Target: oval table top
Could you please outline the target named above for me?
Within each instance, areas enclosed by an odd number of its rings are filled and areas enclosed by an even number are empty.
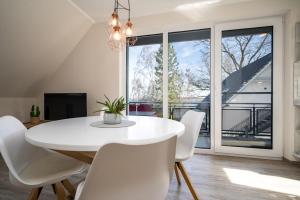
[[[183,124],[177,121],[157,117],[135,116],[127,116],[128,120],[134,121],[137,123],[131,127],[113,128],[101,128],[93,127],[89,124],[103,119],[99,116],[92,116],[90,117],[74,118],[50,122],[33,127],[26,131],[25,136],[26,140],[33,145],[54,150],[75,151],[97,151],[102,146],[109,143],[142,144],[152,143],[168,137],[172,135],[176,135],[180,136],[184,133],[185,127]]]

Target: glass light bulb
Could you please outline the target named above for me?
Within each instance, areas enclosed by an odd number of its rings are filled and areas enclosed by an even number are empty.
[[[116,26],[118,23],[118,19],[116,18],[112,18],[111,23],[112,26]]]
[[[131,21],[130,20],[129,18],[128,20],[125,27],[125,32],[126,36],[130,36],[129,37],[133,35],[133,31],[132,27],[133,25]]]
[[[118,14],[114,11],[111,16],[112,16],[110,23],[110,25],[114,27],[114,26],[118,25],[119,22],[119,18]]]
[[[126,30],[126,36],[132,36],[133,32],[131,27],[127,27]]]
[[[114,40],[120,41],[119,40],[121,39],[121,35],[119,31],[114,31],[113,36]]]

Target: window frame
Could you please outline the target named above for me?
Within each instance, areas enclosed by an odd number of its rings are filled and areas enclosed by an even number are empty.
[[[216,70],[215,75],[216,79],[215,86],[216,93],[215,94],[215,107],[216,111],[215,118],[215,152],[217,153],[234,155],[235,154],[241,154],[247,156],[259,157],[278,158],[283,157],[283,152],[282,148],[283,144],[282,137],[283,129],[282,120],[283,122],[282,114],[283,100],[282,91],[283,75],[282,71],[283,65],[283,46],[282,41],[283,36],[282,17],[272,17],[268,18],[263,18],[257,19],[236,21],[217,24],[215,27],[215,68]],[[221,51],[222,31],[241,29],[248,28],[265,27],[272,26],[273,28],[273,79],[272,77],[273,92],[272,99],[273,109],[272,113],[273,117],[272,121],[273,125],[273,132],[272,149],[266,149],[252,148],[240,147],[222,146],[222,115],[221,111],[222,103],[222,97],[221,93],[222,88],[221,67]]]
[[[211,149],[196,149],[195,153],[218,154],[233,155],[269,158],[282,158],[283,154],[283,122],[282,118],[283,114],[283,85],[282,87],[283,79],[283,16],[273,16],[264,18],[246,19],[235,21],[223,22],[197,23],[193,23],[182,25],[177,25],[165,27],[160,27],[138,30],[140,35],[147,35],[163,33],[164,57],[165,61],[169,53],[166,47],[168,42],[168,32],[175,32],[210,28],[211,32]],[[216,86],[221,84],[221,73],[215,68],[219,63],[217,58],[219,45],[216,44],[221,40],[217,34],[221,27],[225,28],[227,26],[232,27],[229,29],[240,28],[244,28],[246,23],[248,28],[260,26],[276,26],[276,30],[274,29],[273,36],[273,40],[276,40],[276,54],[274,51],[273,58],[275,58],[276,65],[273,64],[274,76],[272,81],[274,82],[273,87],[273,106],[275,109],[273,112],[273,137],[275,136],[273,143],[273,150],[268,150],[254,149],[258,151],[250,152],[244,151],[244,147],[241,148],[237,147],[233,150],[219,148],[217,138],[221,128],[220,124],[221,124],[220,114],[216,111],[221,106],[220,103],[220,91],[221,87]],[[127,85],[126,80],[126,50],[119,53],[119,96],[126,96]],[[163,104],[166,109],[164,112],[164,117],[168,117],[168,106]],[[166,62],[164,69],[166,74],[168,66]],[[166,77],[164,82],[168,82],[168,77]],[[167,91],[164,98],[168,98]]]

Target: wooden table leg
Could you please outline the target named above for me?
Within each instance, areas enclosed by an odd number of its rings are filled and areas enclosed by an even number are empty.
[[[66,196],[64,188],[71,194],[67,197],[70,197],[72,200],[75,196],[76,192],[76,190],[72,184],[66,179],[58,183],[56,183],[52,185],[54,193],[57,195],[57,199],[60,200],[65,200],[66,198]],[[86,163],[88,164],[92,164],[92,162],[95,156],[96,152],[84,152],[70,151],[56,150],[52,150],[54,151],[73,158]]]
[[[70,181],[66,179],[62,181],[62,185],[64,186],[71,196],[72,197],[74,198],[75,196],[76,190],[73,185],[69,182]]]
[[[53,184],[55,185],[55,189],[57,198],[57,200],[66,200],[66,197],[64,188],[62,184],[63,183],[58,182],[58,183]]]
[[[44,187],[39,187],[41,188],[36,188],[32,189],[30,194],[28,198],[28,200],[38,200],[40,194],[43,188]]]

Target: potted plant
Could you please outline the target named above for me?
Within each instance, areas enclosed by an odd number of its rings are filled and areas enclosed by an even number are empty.
[[[112,101],[105,95],[105,101],[103,102],[98,101],[96,102],[104,106],[104,108],[100,110],[96,111],[97,112],[104,111],[103,122],[106,124],[120,124],[122,121],[122,110],[123,112],[126,108],[126,103],[124,97],[116,98],[116,99]]]
[[[31,124],[38,124],[40,121],[40,113],[39,106],[32,105],[30,114],[31,118]]]

